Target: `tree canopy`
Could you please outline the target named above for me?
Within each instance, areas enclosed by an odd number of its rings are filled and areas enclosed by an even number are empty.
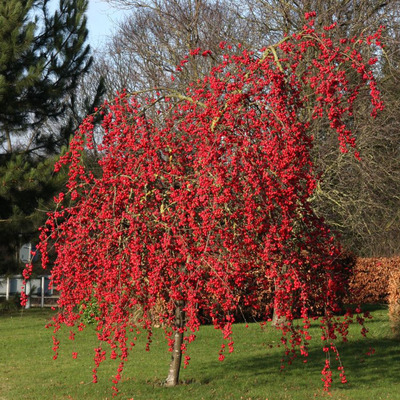
[[[102,50],[103,54],[97,58],[96,68],[106,75],[110,97],[118,90],[138,91],[152,87],[170,87],[183,94],[187,85],[208,73],[209,69],[223,61],[224,50],[219,47],[221,39],[233,44],[241,43],[247,49],[255,49],[275,43],[284,35],[290,35],[301,30],[305,22],[304,14],[316,10],[315,27],[319,30],[336,22],[335,34],[330,39],[338,45],[341,38],[355,36],[362,32],[366,37],[384,26],[381,41],[384,49],[377,51],[373,48],[363,49],[365,57],[377,57],[377,62],[374,66],[385,103],[388,107],[373,121],[364,117],[368,114],[368,93],[359,97],[357,106],[347,122],[352,127],[361,157],[361,161],[340,152],[336,138],[326,134],[329,128],[324,120],[311,120],[310,128],[315,138],[313,149],[313,160],[316,168],[323,174],[320,185],[312,198],[313,209],[320,217],[324,218],[346,248],[359,256],[390,256],[399,253],[400,233],[400,194],[400,147],[397,123],[400,119],[398,106],[399,46],[399,0],[371,0],[352,1],[344,0],[313,0],[289,2],[285,0],[249,0],[245,2],[236,0],[164,0],[109,0],[113,5],[127,9],[127,17],[119,24],[112,38]],[[198,47],[212,51],[212,57],[189,61],[182,73],[176,75],[172,83],[170,77],[176,66],[188,50]],[[310,63],[313,56],[311,52],[307,55]]]
[[[150,345],[153,320],[163,323],[176,361],[207,315],[224,336],[219,358],[224,359],[225,348],[233,352],[232,324],[237,311],[243,306],[261,310],[262,319],[270,319],[272,308],[276,311],[288,358],[294,357],[297,349],[306,357],[311,317],[322,310],[321,326],[325,352],[337,352],[335,338],[346,335],[352,312],[339,319],[335,315],[340,309],[337,299],[346,286],[347,276],[339,262],[340,247],[322,218],[316,215],[310,203],[319,179],[312,157],[314,137],[309,128],[313,120],[327,121],[327,134],[338,137],[341,151],[358,156],[351,127],[347,124],[361,92],[367,91],[371,100],[367,113],[373,116],[383,107],[372,70],[376,59],[365,58],[363,49],[372,46],[379,48],[381,31],[371,35],[332,40],[336,24],[329,25],[321,33],[313,29],[315,13],[307,13],[307,23],[299,33],[284,37],[275,45],[253,52],[221,42],[225,52],[223,61],[202,78],[190,84],[184,93],[149,91],[146,100],[124,92],[98,110],[102,117],[101,144],[94,123],[94,115],[88,116],[73,139],[69,150],[60,160],[57,169],[67,166],[69,170],[68,188],[57,197],[58,206],[42,229],[40,248],[44,269],[48,266],[49,245],[54,244],[56,259],[52,273],[53,286],[60,291],[60,312],[53,322],[55,334],[63,323],[83,329],[84,308],[94,307],[98,339],[110,345],[109,357],[121,359],[114,383],[118,384],[125,361],[135,343],[128,341],[129,331],[141,325],[148,333]],[[179,63],[177,75],[194,58],[211,57],[210,50],[195,48]],[[100,158],[96,172],[86,166],[86,156],[95,151]],[[95,356],[94,381],[106,352],[99,344]],[[323,369],[326,388],[332,381],[329,358]],[[133,318],[139,308],[144,315],[138,321]],[[346,382],[343,366],[339,365],[341,380]],[[32,270],[29,265],[23,274],[27,280]],[[55,337],[54,348],[58,352],[58,341]],[[293,323],[300,316],[303,323]]]

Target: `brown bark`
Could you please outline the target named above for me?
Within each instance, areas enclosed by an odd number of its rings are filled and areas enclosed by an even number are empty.
[[[182,301],[177,303],[177,306],[175,312],[175,324],[174,343],[170,365],[168,375],[165,382],[165,387],[172,387],[178,385],[179,381],[179,376],[182,357],[183,330],[185,322],[185,315],[183,310],[184,304]]]
[[[271,325],[274,327],[279,327],[283,324],[287,322],[287,318],[283,315],[279,316],[278,315],[276,308],[274,308],[273,316],[272,318]]]
[[[275,303],[274,305],[272,321],[271,320],[271,325],[278,328],[288,321],[285,315],[278,315],[281,314],[278,310],[278,305]],[[282,275],[287,272],[287,267],[286,265],[282,265],[281,269],[281,273]],[[278,286],[275,282],[275,291],[279,290],[278,289]]]

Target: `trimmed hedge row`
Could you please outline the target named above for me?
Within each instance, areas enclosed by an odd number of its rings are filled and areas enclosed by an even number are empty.
[[[353,259],[352,272],[350,279],[348,291],[345,297],[345,303],[358,304],[385,303],[389,303],[389,317],[394,335],[400,338],[400,257],[394,257],[392,258],[361,258]],[[347,261],[351,261],[351,256]]]
[[[365,304],[378,303],[388,303],[390,290],[389,289],[389,281],[392,273],[400,270],[400,257],[395,257],[391,258],[357,258],[353,269],[353,273],[350,279],[349,288],[349,294],[346,299],[347,303]]]

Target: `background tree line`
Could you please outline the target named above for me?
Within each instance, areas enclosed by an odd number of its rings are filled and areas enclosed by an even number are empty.
[[[119,90],[140,91],[153,86],[183,93],[189,82],[196,81],[207,71],[222,60],[224,52],[222,41],[235,46],[237,52],[242,51],[238,45],[255,50],[274,43],[284,34],[291,34],[302,29],[305,12],[317,11],[317,27],[338,23],[340,34],[351,36],[362,31],[366,35],[384,25],[385,52],[375,55],[380,60],[376,66],[386,108],[375,120],[366,116],[367,101],[363,110],[353,114],[351,123],[356,133],[361,162],[351,154],[341,154],[335,141],[326,133],[327,127],[314,123],[311,128],[315,137],[314,156],[324,175],[312,201],[315,212],[324,217],[334,231],[340,235],[345,248],[363,256],[398,254],[400,239],[400,149],[399,121],[400,117],[399,92],[399,0],[308,0],[287,2],[283,0],[250,0],[243,2],[236,0],[109,0],[116,6],[126,10],[126,18],[116,26],[115,33],[103,47],[91,52],[87,42],[86,16],[88,0],[61,0],[58,9],[51,15],[48,10],[48,0],[11,0],[0,4],[0,241],[3,255],[0,266],[0,272],[16,270],[15,253],[21,241],[35,240],[37,227],[44,223],[45,211],[52,208],[52,198],[63,183],[63,175],[53,175],[52,168],[57,157],[68,146],[69,138],[82,119],[103,97],[111,97]],[[189,50],[197,48],[211,51],[213,56],[190,61],[180,73],[175,70]]]

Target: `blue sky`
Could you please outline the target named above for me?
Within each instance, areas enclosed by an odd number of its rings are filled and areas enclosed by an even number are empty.
[[[104,0],[89,0],[89,5],[87,13],[88,21],[87,25],[89,32],[89,42],[92,48],[95,48],[101,45],[107,38],[111,36],[115,28],[116,23],[124,17],[129,11],[118,9],[114,6],[111,5]],[[51,12],[58,6],[59,0],[52,0],[49,5]]]
[[[115,24],[127,14],[127,10],[120,10],[103,0],[89,0],[89,5],[87,14],[88,20],[89,42],[94,49],[105,41],[112,34],[115,29]]]

